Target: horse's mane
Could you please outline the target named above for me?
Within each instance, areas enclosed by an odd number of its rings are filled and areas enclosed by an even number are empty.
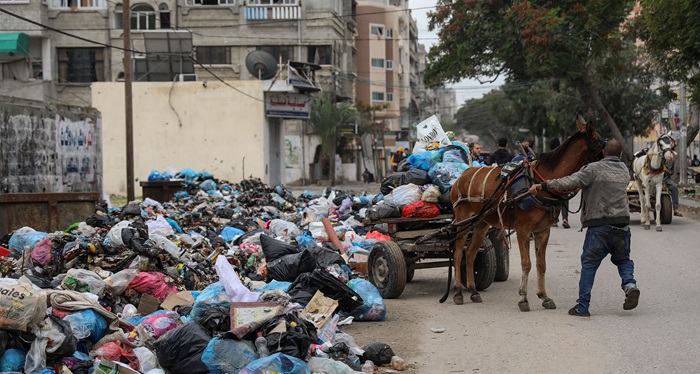
[[[552,151],[546,152],[541,153],[538,158],[540,166],[541,165],[552,169],[556,167],[559,163],[564,154],[568,151],[569,146],[578,139],[583,137],[583,132],[577,132],[563,143]]]

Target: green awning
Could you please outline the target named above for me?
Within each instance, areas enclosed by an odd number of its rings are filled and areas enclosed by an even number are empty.
[[[5,59],[10,56],[16,56],[20,58],[29,56],[29,38],[27,34],[23,33],[0,33],[0,58]]]

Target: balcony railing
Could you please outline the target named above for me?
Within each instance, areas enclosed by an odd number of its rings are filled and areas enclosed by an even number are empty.
[[[294,4],[296,5],[249,5],[244,8],[244,19],[249,20],[268,20],[301,19],[301,6]]]
[[[107,9],[107,0],[49,0],[49,7],[53,9],[68,9],[79,10],[83,9],[87,10],[102,9]]]

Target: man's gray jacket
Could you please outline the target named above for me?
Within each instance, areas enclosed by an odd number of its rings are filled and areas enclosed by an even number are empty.
[[[630,181],[630,175],[627,167],[618,157],[610,156],[599,161],[585,165],[577,172],[569,176],[551,180],[542,184],[543,190],[555,190],[562,191],[580,188],[582,192],[581,222],[583,227],[588,227],[606,225],[622,225],[629,224],[630,219],[629,204],[626,189]]]

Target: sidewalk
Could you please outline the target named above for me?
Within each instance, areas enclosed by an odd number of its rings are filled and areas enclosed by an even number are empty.
[[[700,201],[699,201],[692,199],[681,197],[679,197],[679,205],[689,207],[696,208],[696,209],[700,208]]]

